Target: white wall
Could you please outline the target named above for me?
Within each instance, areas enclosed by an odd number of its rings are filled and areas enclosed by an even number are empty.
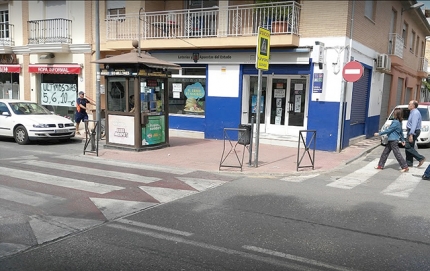
[[[217,97],[232,97],[234,98],[239,96],[239,89],[240,65],[208,65],[208,80],[207,84],[208,92],[208,96]]]

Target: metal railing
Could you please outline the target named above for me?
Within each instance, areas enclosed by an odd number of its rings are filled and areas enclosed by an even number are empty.
[[[14,26],[13,24],[5,23],[0,23],[0,46],[14,46],[15,44],[13,37],[14,37]]]
[[[72,21],[67,19],[59,18],[55,19],[37,20],[32,21],[28,21],[28,44],[46,44],[50,43],[71,44],[72,42],[71,33]]]
[[[404,42],[403,38],[398,34],[396,33],[390,33],[389,36],[389,43],[388,54],[398,56],[399,58],[403,58]]]
[[[428,73],[428,59],[424,57],[420,57],[419,60],[418,72],[419,71]]]
[[[256,36],[258,33],[258,27],[261,26],[267,28],[276,34],[294,34],[299,35],[300,5],[296,2],[290,1],[265,4],[253,4],[230,6],[223,8],[207,8],[163,11],[149,12],[141,13],[140,21],[138,13],[127,14],[122,17],[115,16],[108,16],[106,20],[106,39],[110,41],[117,40],[131,40],[138,39],[139,25],[141,30],[141,39],[186,38],[202,38],[222,36]]]

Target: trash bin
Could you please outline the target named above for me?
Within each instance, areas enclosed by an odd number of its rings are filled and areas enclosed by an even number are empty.
[[[239,131],[238,134],[238,144],[245,145],[249,145],[251,141],[251,124],[240,124],[238,128],[241,129],[247,129],[244,131]]]

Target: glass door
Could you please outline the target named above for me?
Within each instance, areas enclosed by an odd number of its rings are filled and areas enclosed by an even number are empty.
[[[256,123],[256,113],[258,89],[258,76],[253,76],[245,75],[243,79],[242,104],[242,115],[241,124],[250,124],[253,116]],[[266,103],[267,99],[266,97],[268,77],[264,76],[262,78],[262,91],[260,101],[260,132],[265,132],[266,112]]]

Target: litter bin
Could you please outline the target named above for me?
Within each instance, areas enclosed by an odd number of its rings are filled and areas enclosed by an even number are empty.
[[[251,124],[240,124],[238,128],[241,129],[247,129],[244,131],[239,131],[238,134],[238,144],[245,145],[245,146],[250,144],[251,140]]]

